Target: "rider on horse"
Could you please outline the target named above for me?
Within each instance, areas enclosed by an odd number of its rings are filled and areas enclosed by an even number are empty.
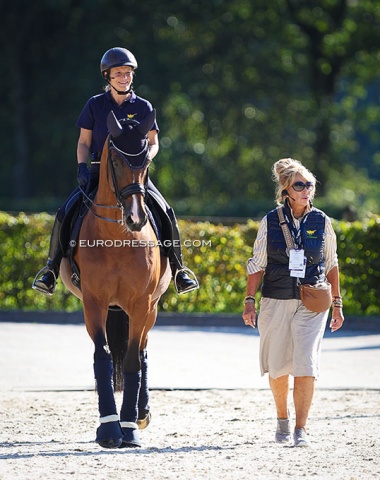
[[[33,288],[47,295],[52,295],[55,289],[61,261],[63,254],[61,243],[61,225],[73,202],[81,191],[92,192],[97,186],[99,175],[99,165],[104,144],[108,135],[106,119],[111,109],[119,120],[124,119],[134,119],[140,122],[153,110],[152,104],[146,100],[136,95],[132,88],[134,72],[138,65],[134,55],[128,49],[116,47],[109,50],[103,55],[100,65],[101,74],[108,84],[105,92],[90,98],[86,104],[77,122],[77,126],[81,128],[77,150],[78,168],[77,177],[79,186],[70,196],[58,211],[52,231],[47,265],[38,273],[33,283]],[[159,216],[163,216],[166,221],[166,225],[170,225],[169,232],[161,232],[170,246],[165,252],[168,257],[177,292],[181,294],[197,289],[199,285],[193,272],[182,266],[182,255],[180,237],[177,221],[173,210],[149,178],[147,184],[148,197],[147,203],[154,203]],[[152,160],[159,150],[158,134],[159,130],[156,121],[148,135],[150,157]],[[91,157],[91,166],[88,170],[87,161]]]

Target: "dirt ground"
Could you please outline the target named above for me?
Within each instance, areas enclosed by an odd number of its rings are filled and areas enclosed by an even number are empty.
[[[365,389],[340,390],[336,389],[317,389],[309,421],[309,432],[313,448],[297,448],[277,445],[274,441],[275,419],[273,403],[269,389],[157,390],[151,392],[152,423],[141,434],[143,448],[106,450],[99,447],[94,441],[97,424],[97,394],[93,391],[0,391],[0,479],[46,480],[89,479],[105,480],[112,479],[158,480],[173,479],[189,480],[212,479],[238,480],[251,479],[335,479],[350,480],[380,478],[380,391]]]

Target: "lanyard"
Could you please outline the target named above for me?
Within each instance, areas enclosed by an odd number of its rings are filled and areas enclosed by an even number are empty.
[[[301,233],[301,228],[302,224],[306,221],[306,217],[307,215],[304,216],[300,223],[300,227],[298,230],[293,220],[293,218],[290,220],[285,210],[285,218],[291,234],[293,239],[295,248],[298,249],[302,249],[303,245]]]

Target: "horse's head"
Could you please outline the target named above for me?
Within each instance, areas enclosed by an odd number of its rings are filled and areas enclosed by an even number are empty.
[[[108,141],[108,163],[107,168],[108,173],[112,179],[111,187],[115,194],[119,205],[123,211],[123,218],[125,226],[132,231],[140,231],[147,222],[147,217],[144,205],[144,199],[146,191],[145,183],[146,183],[149,165],[151,161],[149,157],[149,145],[147,135],[154,123],[155,119],[155,109],[141,122],[134,120],[125,119],[118,121],[112,110],[107,117],[107,125],[110,133]]]

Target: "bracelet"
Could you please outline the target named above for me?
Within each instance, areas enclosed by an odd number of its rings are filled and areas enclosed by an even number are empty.
[[[342,300],[340,299],[336,299],[338,300],[333,300],[332,305],[334,306],[332,307],[342,308],[343,306]]]
[[[333,297],[332,306],[337,308],[341,308],[343,307],[342,298],[340,295],[333,295]]]
[[[255,303],[255,296],[253,295],[247,295],[244,300],[244,305],[248,303]]]
[[[255,300],[251,299],[248,299],[244,301],[244,305],[249,304],[247,303],[251,303],[255,305]]]

